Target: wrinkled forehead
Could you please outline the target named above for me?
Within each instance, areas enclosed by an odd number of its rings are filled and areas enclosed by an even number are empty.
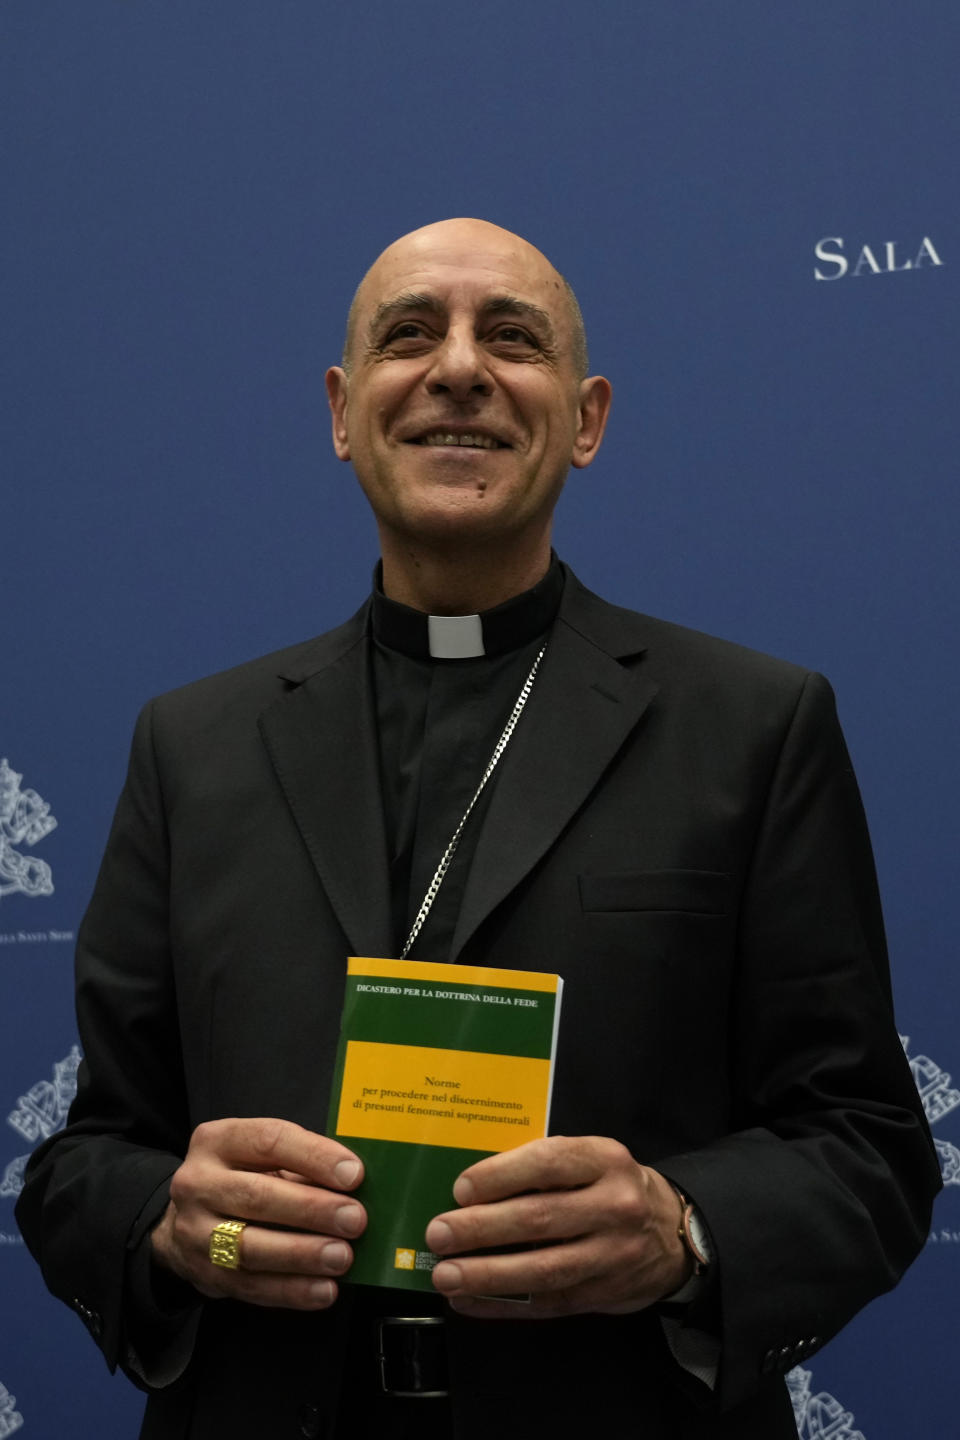
[[[379,257],[362,281],[355,300],[363,321],[368,321],[378,308],[405,293],[431,294],[445,309],[460,305],[479,305],[507,294],[544,309],[562,329],[567,298],[563,280],[545,256],[522,238],[480,222],[475,226],[441,225],[417,231],[396,241]]]

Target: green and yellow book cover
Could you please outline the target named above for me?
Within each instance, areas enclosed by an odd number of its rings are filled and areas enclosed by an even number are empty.
[[[354,1244],[355,1260],[347,1278],[358,1283],[429,1291],[436,1257],[425,1246],[425,1227],[434,1216],[455,1207],[451,1187],[461,1171],[481,1158],[547,1135],[562,985],[559,975],[409,960],[350,958],[340,1039],[330,1107],[329,1131],[363,1159],[366,1176],[357,1193],[368,1211],[368,1229]]]

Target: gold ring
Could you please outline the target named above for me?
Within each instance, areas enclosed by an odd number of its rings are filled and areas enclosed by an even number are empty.
[[[212,1263],[224,1268],[237,1269],[240,1261],[240,1239],[246,1226],[246,1222],[233,1220],[219,1222],[212,1230],[209,1242],[209,1257]]]

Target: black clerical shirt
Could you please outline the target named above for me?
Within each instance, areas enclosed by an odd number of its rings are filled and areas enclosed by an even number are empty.
[[[372,604],[372,660],[383,807],[389,857],[395,954],[399,955],[439,862],[475,792],[527,676],[555,618],[563,589],[563,572],[555,556],[545,577],[532,589],[479,616],[484,653],[470,658],[440,659],[430,656],[427,616],[388,599],[376,584]],[[496,769],[470,816],[433,907],[410,953],[411,958],[439,962],[450,960],[452,940],[479,833],[499,773]],[[536,683],[528,703],[536,702]]]

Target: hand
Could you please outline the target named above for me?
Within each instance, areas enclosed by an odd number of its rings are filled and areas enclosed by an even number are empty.
[[[454,1185],[454,1197],[463,1208],[435,1217],[426,1230],[426,1243],[437,1255],[458,1257],[436,1264],[433,1283],[458,1312],[480,1318],[539,1319],[590,1312],[621,1313],[642,1309],[680,1288],[692,1271],[692,1260],[678,1236],[681,1203],[671,1185],[657,1171],[638,1164],[620,1142],[602,1137],[548,1137],[484,1159],[463,1172]],[[510,1254],[461,1255],[465,1252],[518,1244],[543,1246]],[[528,1305],[485,1297],[528,1294],[533,1298]]]
[[[194,1131],[185,1160],[172,1177],[169,1206],[152,1233],[153,1258],[210,1298],[228,1297],[259,1305],[308,1310],[325,1309],[335,1301],[339,1289],[332,1278],[347,1271],[354,1258],[348,1240],[360,1234],[367,1224],[363,1205],[348,1196],[364,1176],[361,1161],[340,1143],[289,1122],[275,1119],[225,1119],[202,1124]],[[227,1218],[248,1221],[239,1242],[240,1264],[236,1271],[214,1265],[209,1256],[209,1240],[214,1226]]]

